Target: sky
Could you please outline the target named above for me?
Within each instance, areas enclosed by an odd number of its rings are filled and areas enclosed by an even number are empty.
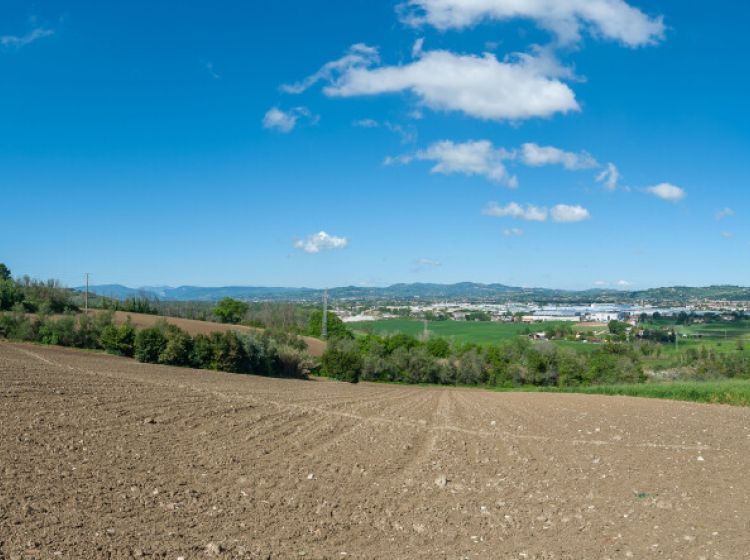
[[[352,0],[251,2],[138,0],[126,2],[4,0],[0,5],[0,259],[17,275],[56,279],[76,287],[88,271],[94,284],[119,283],[130,286],[227,285],[332,287],[347,285],[379,286],[400,282],[493,282],[527,287],[639,289],[667,285],[750,284],[750,110],[750,61],[745,40],[750,4],[727,0],[709,3],[660,0]]]

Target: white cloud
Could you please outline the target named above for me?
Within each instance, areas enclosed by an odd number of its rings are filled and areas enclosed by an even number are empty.
[[[715,217],[717,220],[721,220],[725,218],[734,216],[734,210],[728,207],[726,207],[721,210],[716,212]]]
[[[207,72],[212,78],[216,79],[220,79],[222,77],[215,71],[213,63],[209,61],[204,64],[204,67]]]
[[[309,235],[303,239],[295,241],[294,247],[310,254],[315,254],[325,250],[344,249],[348,244],[347,238],[330,235],[323,230],[317,233]]]
[[[578,205],[574,206],[562,204],[557,204],[550,209],[527,204],[525,208],[513,201],[505,206],[500,206],[495,202],[491,202],[482,210],[482,214],[494,217],[510,217],[523,220],[544,222],[549,218],[558,223],[571,223],[583,221],[589,219],[591,216],[588,210]]]
[[[662,183],[655,186],[649,187],[644,190],[664,200],[673,202],[677,202],[681,200],[686,196],[686,192],[680,187],[667,183]]]
[[[503,235],[506,237],[518,237],[523,236],[524,232],[523,229],[517,228],[511,228],[503,230]]]
[[[528,221],[537,221],[542,222],[547,220],[548,214],[548,209],[543,207],[538,207],[528,204],[524,208],[520,205],[514,202],[509,203],[505,206],[500,206],[495,202],[491,202],[483,209],[482,214],[494,217],[511,217]]]
[[[666,29],[662,17],[650,17],[623,0],[408,0],[397,8],[403,22],[414,26],[428,24],[442,30],[451,29],[462,29],[487,20],[506,20],[514,18],[532,19],[540,26],[555,33],[562,43],[574,43],[578,41],[584,28],[595,36],[618,41],[630,47],[655,44],[663,38]]]
[[[721,234],[722,237],[726,239],[730,239],[734,237],[734,233],[726,231],[722,231]]]
[[[266,112],[262,121],[264,128],[276,130],[283,133],[289,133],[294,129],[300,117],[304,117],[308,118],[313,122],[317,121],[317,117],[313,117],[308,109],[304,107],[296,107],[288,111],[284,111],[274,106]]]
[[[366,128],[380,128],[381,126],[386,129],[399,135],[403,144],[416,142],[417,136],[416,128],[410,125],[405,126],[387,121],[381,123],[373,119],[367,118],[352,122],[355,127]],[[387,158],[392,160],[395,158]]]
[[[457,143],[447,140],[434,143],[425,150],[421,150],[412,155],[402,156],[395,158],[387,158],[386,163],[400,162],[405,164],[415,160],[437,162],[431,169],[431,173],[438,173],[447,175],[458,173],[466,175],[477,175],[485,177],[491,181],[501,183],[511,188],[518,187],[517,178],[508,173],[503,161],[512,157],[510,153],[502,149],[497,149],[493,147],[492,143],[486,140]]]
[[[571,223],[583,221],[590,219],[591,216],[589,211],[579,205],[574,206],[562,204],[558,204],[551,209],[550,214],[554,222]]]
[[[572,170],[591,169],[599,166],[598,162],[589,154],[585,151],[580,153],[567,152],[558,148],[550,146],[540,146],[534,143],[524,143],[521,149],[521,159],[526,165],[537,167],[548,165],[558,164],[562,165],[565,169]]]
[[[301,93],[313,85],[320,81],[331,81],[342,73],[350,71],[355,68],[363,68],[379,62],[379,56],[377,48],[361,43],[358,43],[351,46],[346,55],[339,59],[327,63],[318,71],[300,82],[293,84],[282,85],[281,90],[287,93],[297,94]]]
[[[600,287],[608,286],[609,284],[608,282],[600,280],[596,281],[594,283],[595,286]]]
[[[596,181],[604,184],[605,188],[610,191],[615,191],[621,178],[622,178],[618,169],[613,163],[608,163],[605,169],[596,177]]]
[[[353,122],[354,127],[369,128],[375,128],[379,127],[379,123],[375,120],[370,118],[362,119]]]
[[[22,36],[8,35],[0,36],[0,46],[12,48],[20,48],[36,41],[42,38],[50,36],[54,34],[54,30],[41,28],[37,28]]]
[[[409,63],[392,66],[374,66],[380,61],[376,49],[358,43],[341,59],[326,64],[317,72],[299,83],[281,87],[289,93],[300,93],[321,80],[328,82],[322,91],[330,97],[368,96],[404,92],[412,92],[423,105],[435,110],[462,112],[473,117],[488,120],[520,120],[580,110],[573,91],[559,78],[572,78],[570,70],[561,66],[550,50],[536,48],[534,54],[520,53],[501,62],[490,52],[481,56],[456,54],[445,50],[421,51],[418,58]]]
[[[632,283],[628,281],[624,280],[620,280],[615,284],[620,287],[628,287],[632,285]]]

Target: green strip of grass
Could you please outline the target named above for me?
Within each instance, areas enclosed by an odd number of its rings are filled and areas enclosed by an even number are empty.
[[[750,380],[727,380],[723,381],[699,382],[676,382],[610,385],[579,387],[549,388],[541,388],[540,391],[612,395],[620,395],[638,397],[667,399],[685,401],[743,406],[750,406]]]

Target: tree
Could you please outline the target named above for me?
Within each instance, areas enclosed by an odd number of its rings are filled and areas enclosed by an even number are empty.
[[[147,329],[140,330],[135,337],[134,348],[134,356],[139,362],[155,363],[159,363],[159,358],[165,348],[167,343],[167,339],[163,331],[164,329],[159,326],[155,326]]]
[[[333,339],[329,344],[327,349],[322,358],[322,369],[327,375],[336,379],[353,383],[358,383],[363,367],[363,360],[357,343],[351,340],[343,339]]]
[[[335,313],[329,311],[327,314],[327,329],[329,338],[341,338],[354,339],[353,335],[347,328],[345,324]],[[314,310],[310,316],[308,328],[308,334],[316,337],[320,337],[322,332],[322,310]]]
[[[159,363],[178,366],[185,366],[190,364],[192,347],[192,339],[189,334],[173,325],[169,325],[166,330],[165,334],[166,338],[166,344],[159,356]]]
[[[247,303],[228,297],[222,299],[212,311],[214,316],[218,318],[220,322],[235,324],[239,323],[248,311],[249,307]]]
[[[3,263],[0,263],[0,281],[10,280],[11,278],[11,272],[9,268]]]

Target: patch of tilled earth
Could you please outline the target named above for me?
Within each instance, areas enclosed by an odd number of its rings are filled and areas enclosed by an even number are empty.
[[[130,360],[48,347],[0,344],[0,558],[498,558],[502,559],[657,558],[733,559],[750,557],[750,410],[652,400],[575,395],[515,394],[282,380],[138,364]]]

